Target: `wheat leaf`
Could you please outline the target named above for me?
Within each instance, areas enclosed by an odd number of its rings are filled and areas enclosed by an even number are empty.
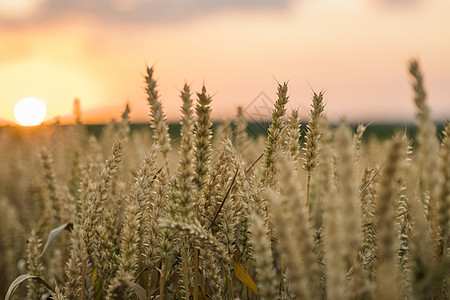
[[[52,230],[49,235],[46,243],[43,249],[41,254],[40,254],[39,258],[41,258],[47,249],[53,241],[61,232],[65,230],[69,230],[69,231],[73,228],[73,224],[71,223],[66,223]]]
[[[8,289],[7,293],[5,297],[5,300],[9,300],[15,291],[21,283],[29,279],[35,280],[42,284],[43,285],[48,289],[53,292],[55,291],[53,289],[45,280],[38,276],[24,274],[19,276],[11,283],[11,284]]]
[[[136,283],[135,283],[133,287],[134,292],[136,296],[137,296],[139,300],[147,300],[147,295],[146,291],[143,287]]]
[[[236,277],[245,285],[252,291],[257,295],[257,287],[255,283],[245,269],[236,258],[237,257],[233,256],[233,266]]]

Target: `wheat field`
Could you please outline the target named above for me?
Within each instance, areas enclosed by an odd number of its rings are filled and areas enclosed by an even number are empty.
[[[419,63],[413,59],[409,65],[418,129],[415,141],[408,139],[405,131],[397,132],[389,141],[363,140],[366,126],[361,124],[355,132],[344,122],[332,127],[326,119],[325,94],[314,92],[307,125],[303,127],[297,110],[288,113],[289,92],[287,83],[279,84],[271,123],[265,136],[255,140],[249,137],[243,111],[239,108],[233,124],[225,123],[212,134],[211,98],[205,87],[195,95],[186,84],[180,92],[181,130],[179,139],[171,139],[152,68],[147,68],[145,80],[151,122],[147,130],[131,131],[128,105],[120,121],[108,124],[100,136],[91,135],[82,123],[79,110],[75,114],[76,125],[67,126],[43,126],[27,130],[3,127],[0,132],[0,295],[6,299],[381,299],[449,299],[450,291],[450,124],[438,133],[431,116]]]

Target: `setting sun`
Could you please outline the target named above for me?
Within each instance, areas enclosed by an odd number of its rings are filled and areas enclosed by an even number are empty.
[[[41,124],[45,117],[47,110],[45,104],[40,100],[36,98],[25,98],[17,103],[14,108],[14,114],[15,118],[21,125],[26,126],[35,126]]]

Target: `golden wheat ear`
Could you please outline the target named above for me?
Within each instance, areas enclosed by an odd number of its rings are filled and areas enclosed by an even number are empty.
[[[437,138],[437,130],[431,116],[431,111],[427,99],[427,94],[425,90],[423,77],[420,66],[417,60],[412,60],[409,65],[409,69],[412,79],[412,85],[414,92],[414,101],[417,110],[416,117],[416,121],[418,125],[417,141],[418,145],[417,156],[420,180],[421,181],[419,194],[426,207],[427,216],[430,220],[431,224],[434,253],[434,258],[437,260],[440,256],[440,241],[437,216],[437,204],[441,195],[440,189],[442,180],[439,170],[439,142]]]
[[[162,104],[159,99],[159,95],[157,89],[157,83],[153,76],[153,68],[146,67],[147,74],[145,77],[147,97],[147,100],[150,107],[151,125],[153,132],[153,136],[154,140],[159,146],[160,151],[164,159],[166,166],[167,170],[169,170],[168,161],[168,155],[172,148],[170,142],[169,130],[165,115],[162,108]]]
[[[319,152],[319,141],[321,134],[319,123],[321,118],[323,117],[324,106],[323,97],[324,93],[322,91],[318,94],[314,92],[311,106],[310,115],[310,119],[307,125],[305,136],[305,142],[303,150],[304,154],[304,162],[303,167],[307,172],[308,175],[307,180],[307,194],[306,205],[309,213],[310,200],[311,178],[311,174],[318,164],[317,156]]]
[[[267,186],[273,186],[277,183],[276,175],[275,162],[277,158],[277,155],[282,144],[282,130],[284,126],[283,116],[285,115],[286,111],[285,107],[289,100],[287,83],[282,83],[284,84],[279,84],[277,92],[277,100],[275,104],[275,108],[272,114],[272,122],[268,130],[268,134],[265,142],[266,146],[264,152],[264,181]]]
[[[248,125],[246,120],[244,114],[242,106],[239,106],[237,110],[237,116],[235,122],[234,120],[235,130],[235,135],[234,144],[237,151],[241,154],[244,150],[244,148],[249,141],[248,139],[247,128]]]
[[[255,262],[255,267],[258,291],[258,295],[260,299],[276,299],[277,292],[276,283],[276,274],[273,265],[271,243],[267,235],[267,228],[262,217],[255,213],[252,213],[250,217],[251,226],[250,226],[253,255]]]
[[[376,217],[377,239],[377,262],[376,293],[377,297],[393,299],[397,299],[400,295],[398,283],[398,274],[396,240],[396,219],[395,209],[397,184],[402,164],[406,157],[407,148],[402,138],[397,138],[392,141],[382,175],[381,174],[380,188],[376,202]]]

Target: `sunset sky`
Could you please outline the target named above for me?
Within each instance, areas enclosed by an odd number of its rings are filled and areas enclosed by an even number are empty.
[[[419,58],[423,71],[434,119],[450,120],[450,1],[446,0],[233,0],[229,1],[203,0],[0,0],[0,125],[14,121],[13,110],[15,104],[25,97],[35,97],[44,101],[47,107],[47,121],[60,115],[62,121],[70,122],[74,97],[80,99],[83,112],[83,121],[87,123],[107,122],[113,118],[119,119],[126,103],[130,104],[132,122],[149,122],[143,79],[146,65],[154,65],[164,109],[170,121],[178,121],[181,101],[178,93],[185,82],[191,84],[193,91],[200,91],[203,81],[213,97],[213,116],[215,120],[231,119],[235,116],[237,106],[241,105],[249,111],[259,104],[253,100],[262,92],[270,99],[275,100],[277,82],[289,81],[290,109],[298,108],[303,119],[307,118],[312,88],[316,91],[325,90],[326,112],[331,120],[369,121],[408,121],[415,117],[407,65],[410,58]]]

